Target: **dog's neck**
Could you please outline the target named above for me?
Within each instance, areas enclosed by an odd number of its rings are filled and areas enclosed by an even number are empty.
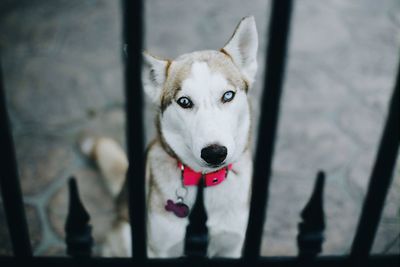
[[[178,162],[178,166],[181,170],[182,176],[182,181],[184,186],[196,186],[202,183],[206,187],[218,185],[226,179],[228,175],[228,173],[234,165],[230,164],[215,171],[207,173],[197,172],[191,169],[190,167],[186,166],[180,162]]]

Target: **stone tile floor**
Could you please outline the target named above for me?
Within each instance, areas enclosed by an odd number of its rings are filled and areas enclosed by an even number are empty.
[[[395,0],[319,1],[296,1],[285,84],[262,250],[262,255],[296,255],[295,241],[300,212],[310,195],[316,173],[320,168],[327,172],[325,199],[327,226],[324,254],[342,254],[348,252],[355,230],[386,112],[387,104],[394,82],[397,65],[400,40],[400,2]],[[71,174],[78,178],[83,201],[92,216],[96,244],[100,243],[114,215],[113,207],[95,166],[80,155],[76,143],[82,131],[90,131],[115,138],[124,144],[123,83],[121,53],[121,15],[119,1],[93,0],[88,1],[54,0],[21,1],[3,0],[0,4],[0,44],[8,104],[16,147],[22,186],[34,252],[38,255],[65,255],[63,227],[67,208],[66,181]],[[260,40],[258,81],[251,92],[255,122],[258,118],[264,65],[267,23],[269,15],[269,1],[257,0],[245,5],[240,0],[206,1],[151,0],[145,2],[146,30],[145,47],[154,54],[171,58],[191,50],[220,48],[230,36],[237,22],[245,15],[253,14],[257,22]],[[400,165],[398,163],[372,253],[399,253],[400,213]],[[11,253],[4,215],[0,204],[0,255]],[[153,116],[155,108],[146,100],[145,120],[147,142],[154,136]]]

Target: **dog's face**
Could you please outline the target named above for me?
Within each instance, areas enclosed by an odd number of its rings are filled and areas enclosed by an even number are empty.
[[[250,126],[250,110],[247,95],[255,77],[257,66],[256,58],[258,43],[257,33],[254,18],[246,17],[239,24],[230,40],[221,51],[199,51],[183,55],[172,61],[157,59],[145,53],[142,79],[145,91],[160,108],[158,123],[160,137],[164,143],[184,163],[196,171],[209,172],[237,161],[248,145]]]

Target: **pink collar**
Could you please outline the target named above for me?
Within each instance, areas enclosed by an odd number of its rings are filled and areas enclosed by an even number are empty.
[[[228,171],[232,169],[232,164],[229,164],[228,166],[220,169],[216,171],[210,173],[204,174],[204,186],[208,187],[209,186],[214,186],[219,184],[224,181],[227,177],[228,173]],[[189,167],[188,166],[184,166],[181,162],[178,162],[178,166],[182,171],[182,175],[183,185],[186,186],[194,186],[198,185],[203,175],[201,172],[196,172]]]

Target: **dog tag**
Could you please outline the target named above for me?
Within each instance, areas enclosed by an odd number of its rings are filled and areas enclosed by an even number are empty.
[[[179,201],[176,203],[175,204],[171,199],[167,200],[167,204],[165,206],[165,210],[171,212],[173,212],[176,216],[180,218],[184,218],[188,216],[189,212],[189,207],[185,204],[184,203]]]

